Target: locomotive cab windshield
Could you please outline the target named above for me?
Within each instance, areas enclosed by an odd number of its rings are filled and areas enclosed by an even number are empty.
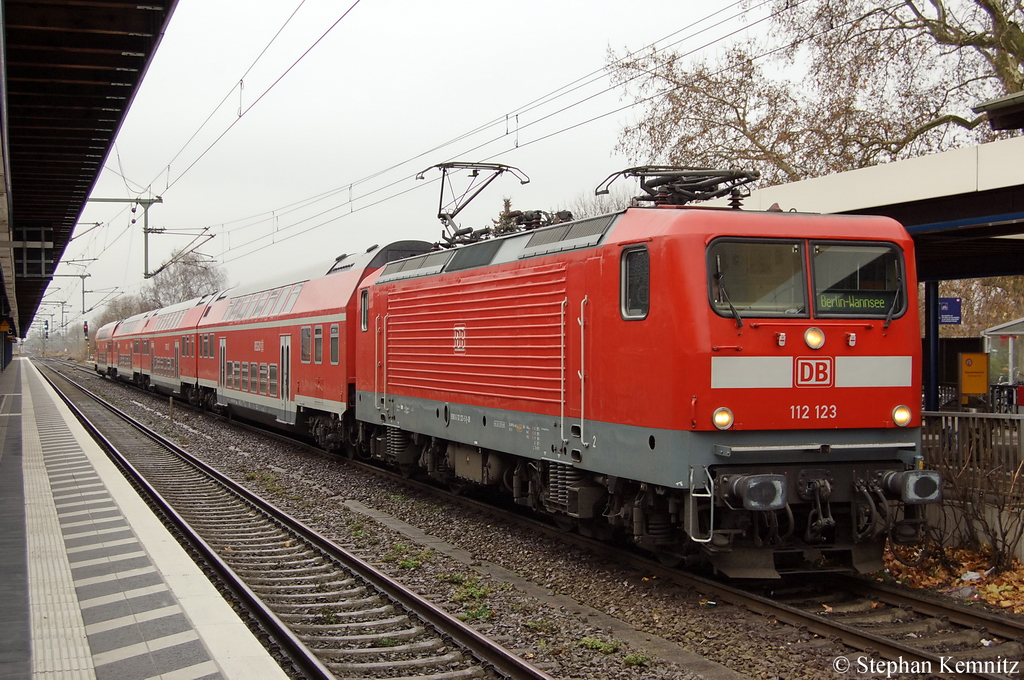
[[[775,317],[808,318],[807,289],[811,285],[814,316],[820,318],[866,317],[891,318],[900,316],[906,308],[901,253],[894,246],[882,243],[821,242],[783,241],[764,239],[726,239],[717,239],[708,249],[708,272],[709,294],[712,307],[720,316],[767,318]],[[811,259],[809,285],[806,261],[808,251]]]

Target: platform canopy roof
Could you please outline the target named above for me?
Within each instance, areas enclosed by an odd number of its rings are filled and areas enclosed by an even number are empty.
[[[168,23],[178,0],[3,0],[0,15],[0,59],[2,170],[0,215],[0,317],[12,320],[17,334],[23,337],[36,313],[47,285],[68,241]]]
[[[746,209],[765,210],[776,202],[781,209],[805,212],[885,215],[902,222],[915,241],[919,279],[928,281],[1008,275],[1024,275],[1024,136],[1008,139],[753,191],[743,204]]]
[[[983,330],[981,335],[990,336],[1019,336],[1024,335],[1024,317],[1013,321],[1002,324]]]

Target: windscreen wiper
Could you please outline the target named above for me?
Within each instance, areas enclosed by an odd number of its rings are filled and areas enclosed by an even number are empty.
[[[902,288],[902,278],[897,276],[897,288],[895,292],[893,302],[885,318],[885,321],[883,325],[883,329],[887,329],[891,322],[894,314],[896,310]]]
[[[724,276],[721,270],[720,256],[716,256],[716,278],[721,296],[728,305],[731,312],[737,323],[737,327],[743,327],[743,321],[738,311],[731,301],[724,284]]]

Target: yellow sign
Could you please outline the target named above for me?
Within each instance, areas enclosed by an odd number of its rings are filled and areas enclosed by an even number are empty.
[[[7,332],[10,328],[8,321],[5,319],[1,321],[0,322],[0,333],[4,333]]]
[[[960,353],[960,393],[966,395],[983,395],[988,394],[988,355],[984,353]]]

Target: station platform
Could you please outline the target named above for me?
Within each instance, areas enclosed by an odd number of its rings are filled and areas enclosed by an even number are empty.
[[[112,680],[154,678],[181,680],[204,678],[285,680],[282,670],[95,443],[27,358],[15,358],[0,376],[0,660],[0,676],[6,680],[52,678]]]

